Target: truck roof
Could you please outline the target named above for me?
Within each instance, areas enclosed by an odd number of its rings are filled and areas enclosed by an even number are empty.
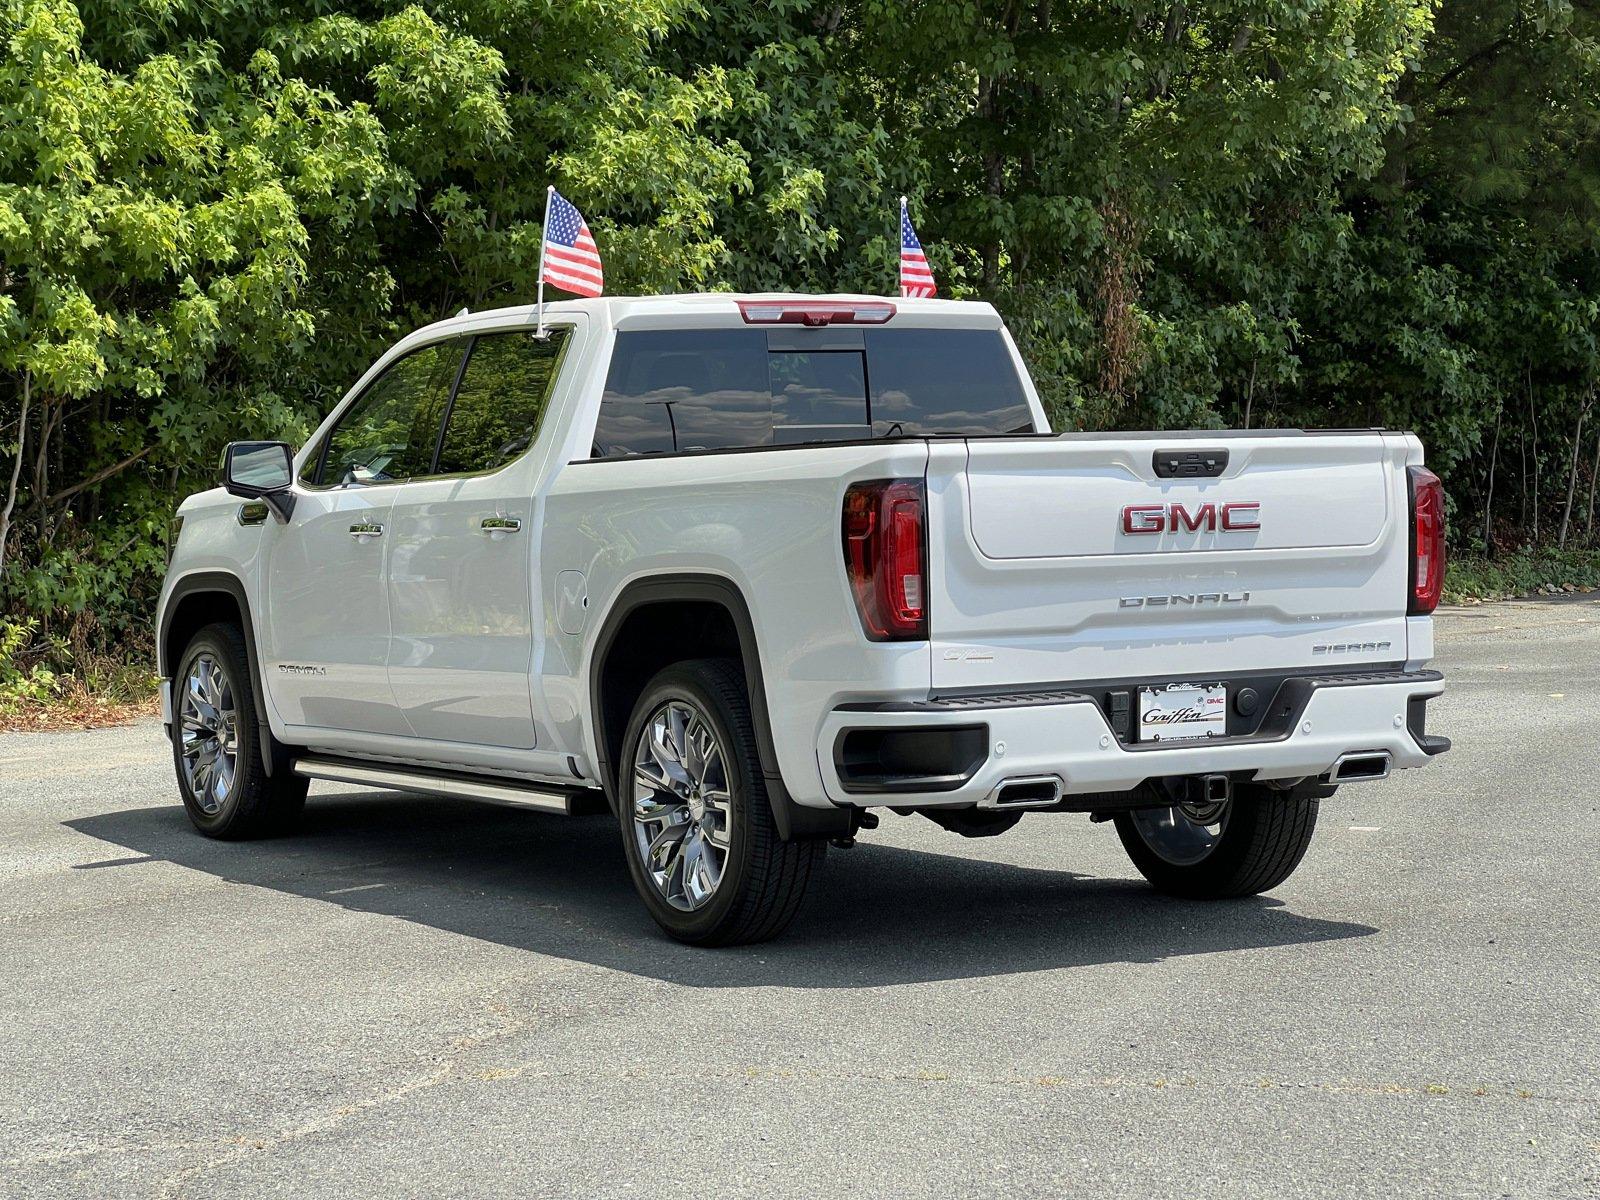
[[[663,295],[615,296],[546,302],[546,320],[559,319],[563,314],[582,313],[616,328],[636,324],[656,328],[670,327],[680,318],[685,325],[720,324],[740,317],[739,302],[805,305],[893,304],[896,313],[889,324],[979,328],[999,328],[1002,320],[989,302],[889,297],[863,294],[771,292],[765,293],[706,292]],[[406,336],[399,345],[406,347],[447,335],[470,332],[477,329],[515,327],[537,321],[537,306],[527,304],[472,311],[465,309],[453,316],[423,327]]]

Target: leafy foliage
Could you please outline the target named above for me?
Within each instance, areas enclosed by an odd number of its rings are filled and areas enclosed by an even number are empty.
[[[1600,11],[1574,0],[1261,0],[832,0],[305,0],[0,0],[0,548],[4,605],[31,645],[64,635],[120,640],[147,621],[175,500],[210,478],[222,443],[238,435],[300,437],[399,332],[456,310],[532,299],[546,186],[554,182],[589,215],[614,292],[713,288],[887,291],[895,281],[895,197],[906,193],[944,292],[993,300],[1009,318],[1059,427],[1388,425],[1418,429],[1449,490],[1456,540],[1491,553],[1548,539],[1593,540],[1600,205]]]

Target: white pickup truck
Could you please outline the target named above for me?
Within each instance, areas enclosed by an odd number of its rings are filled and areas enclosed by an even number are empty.
[[[1003,833],[1028,812],[1074,812],[1113,822],[1136,867],[1159,889],[1201,899],[1272,889],[1298,866],[1323,800],[1339,785],[1423,765],[1450,745],[1425,725],[1442,677],[1427,666],[1444,567],[1443,494],[1414,435],[1376,430],[1054,434],[1000,317],[988,304],[860,297],[692,295],[565,302],[546,307],[466,313],[415,332],[381,356],[295,456],[283,442],[234,442],[224,459],[224,486],[187,498],[159,611],[159,661],[179,788],[193,824],[210,837],[240,837],[281,828],[301,811],[309,778],[481,799],[561,813],[610,810],[641,898],[669,935],[697,944],[770,938],[789,923],[829,844],[846,847],[887,808],[971,837]]]

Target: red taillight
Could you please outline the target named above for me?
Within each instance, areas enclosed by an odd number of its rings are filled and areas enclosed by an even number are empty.
[[[743,300],[737,302],[743,320],[750,324],[796,324],[812,327],[820,327],[836,324],[884,324],[896,314],[896,306],[890,302],[845,302],[776,300],[770,301]]]
[[[1424,467],[1409,467],[1409,475],[1413,523],[1411,537],[1412,588],[1408,610],[1413,616],[1433,613],[1441,598],[1445,569],[1445,504],[1442,483],[1436,475]]]
[[[926,581],[926,550],[923,483],[919,479],[866,481],[850,485],[845,494],[842,517],[843,547],[847,573],[866,636],[874,641],[923,639],[927,637]]]

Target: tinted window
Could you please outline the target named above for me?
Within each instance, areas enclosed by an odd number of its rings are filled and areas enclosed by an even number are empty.
[[[973,435],[1033,432],[1032,418],[1014,363],[1001,335],[991,330],[867,330],[866,343],[872,389],[871,406],[874,437],[943,433]]]
[[[535,440],[554,381],[559,358],[570,332],[565,329],[555,329],[542,341],[529,332],[490,334],[475,338],[450,410],[436,472],[445,474],[493,470],[520,456]]]
[[[752,446],[771,442],[772,404],[767,375],[767,350],[764,330],[737,330],[627,332],[618,335],[595,436],[596,455],[606,456]]]
[[[775,441],[788,442],[869,437],[865,358],[861,351],[799,351],[779,350],[768,354],[768,368]]]
[[[429,474],[445,405],[459,362],[463,344],[459,340],[426,346],[392,363],[341,418],[328,437],[325,459],[317,481],[324,484],[388,482]]]
[[[594,454],[601,457],[846,439],[939,434],[989,435],[1032,431],[1032,419],[1013,360],[1000,332],[972,330],[862,330],[862,349],[795,350],[797,331],[787,329],[770,351],[766,329],[620,332],[597,425]]]

